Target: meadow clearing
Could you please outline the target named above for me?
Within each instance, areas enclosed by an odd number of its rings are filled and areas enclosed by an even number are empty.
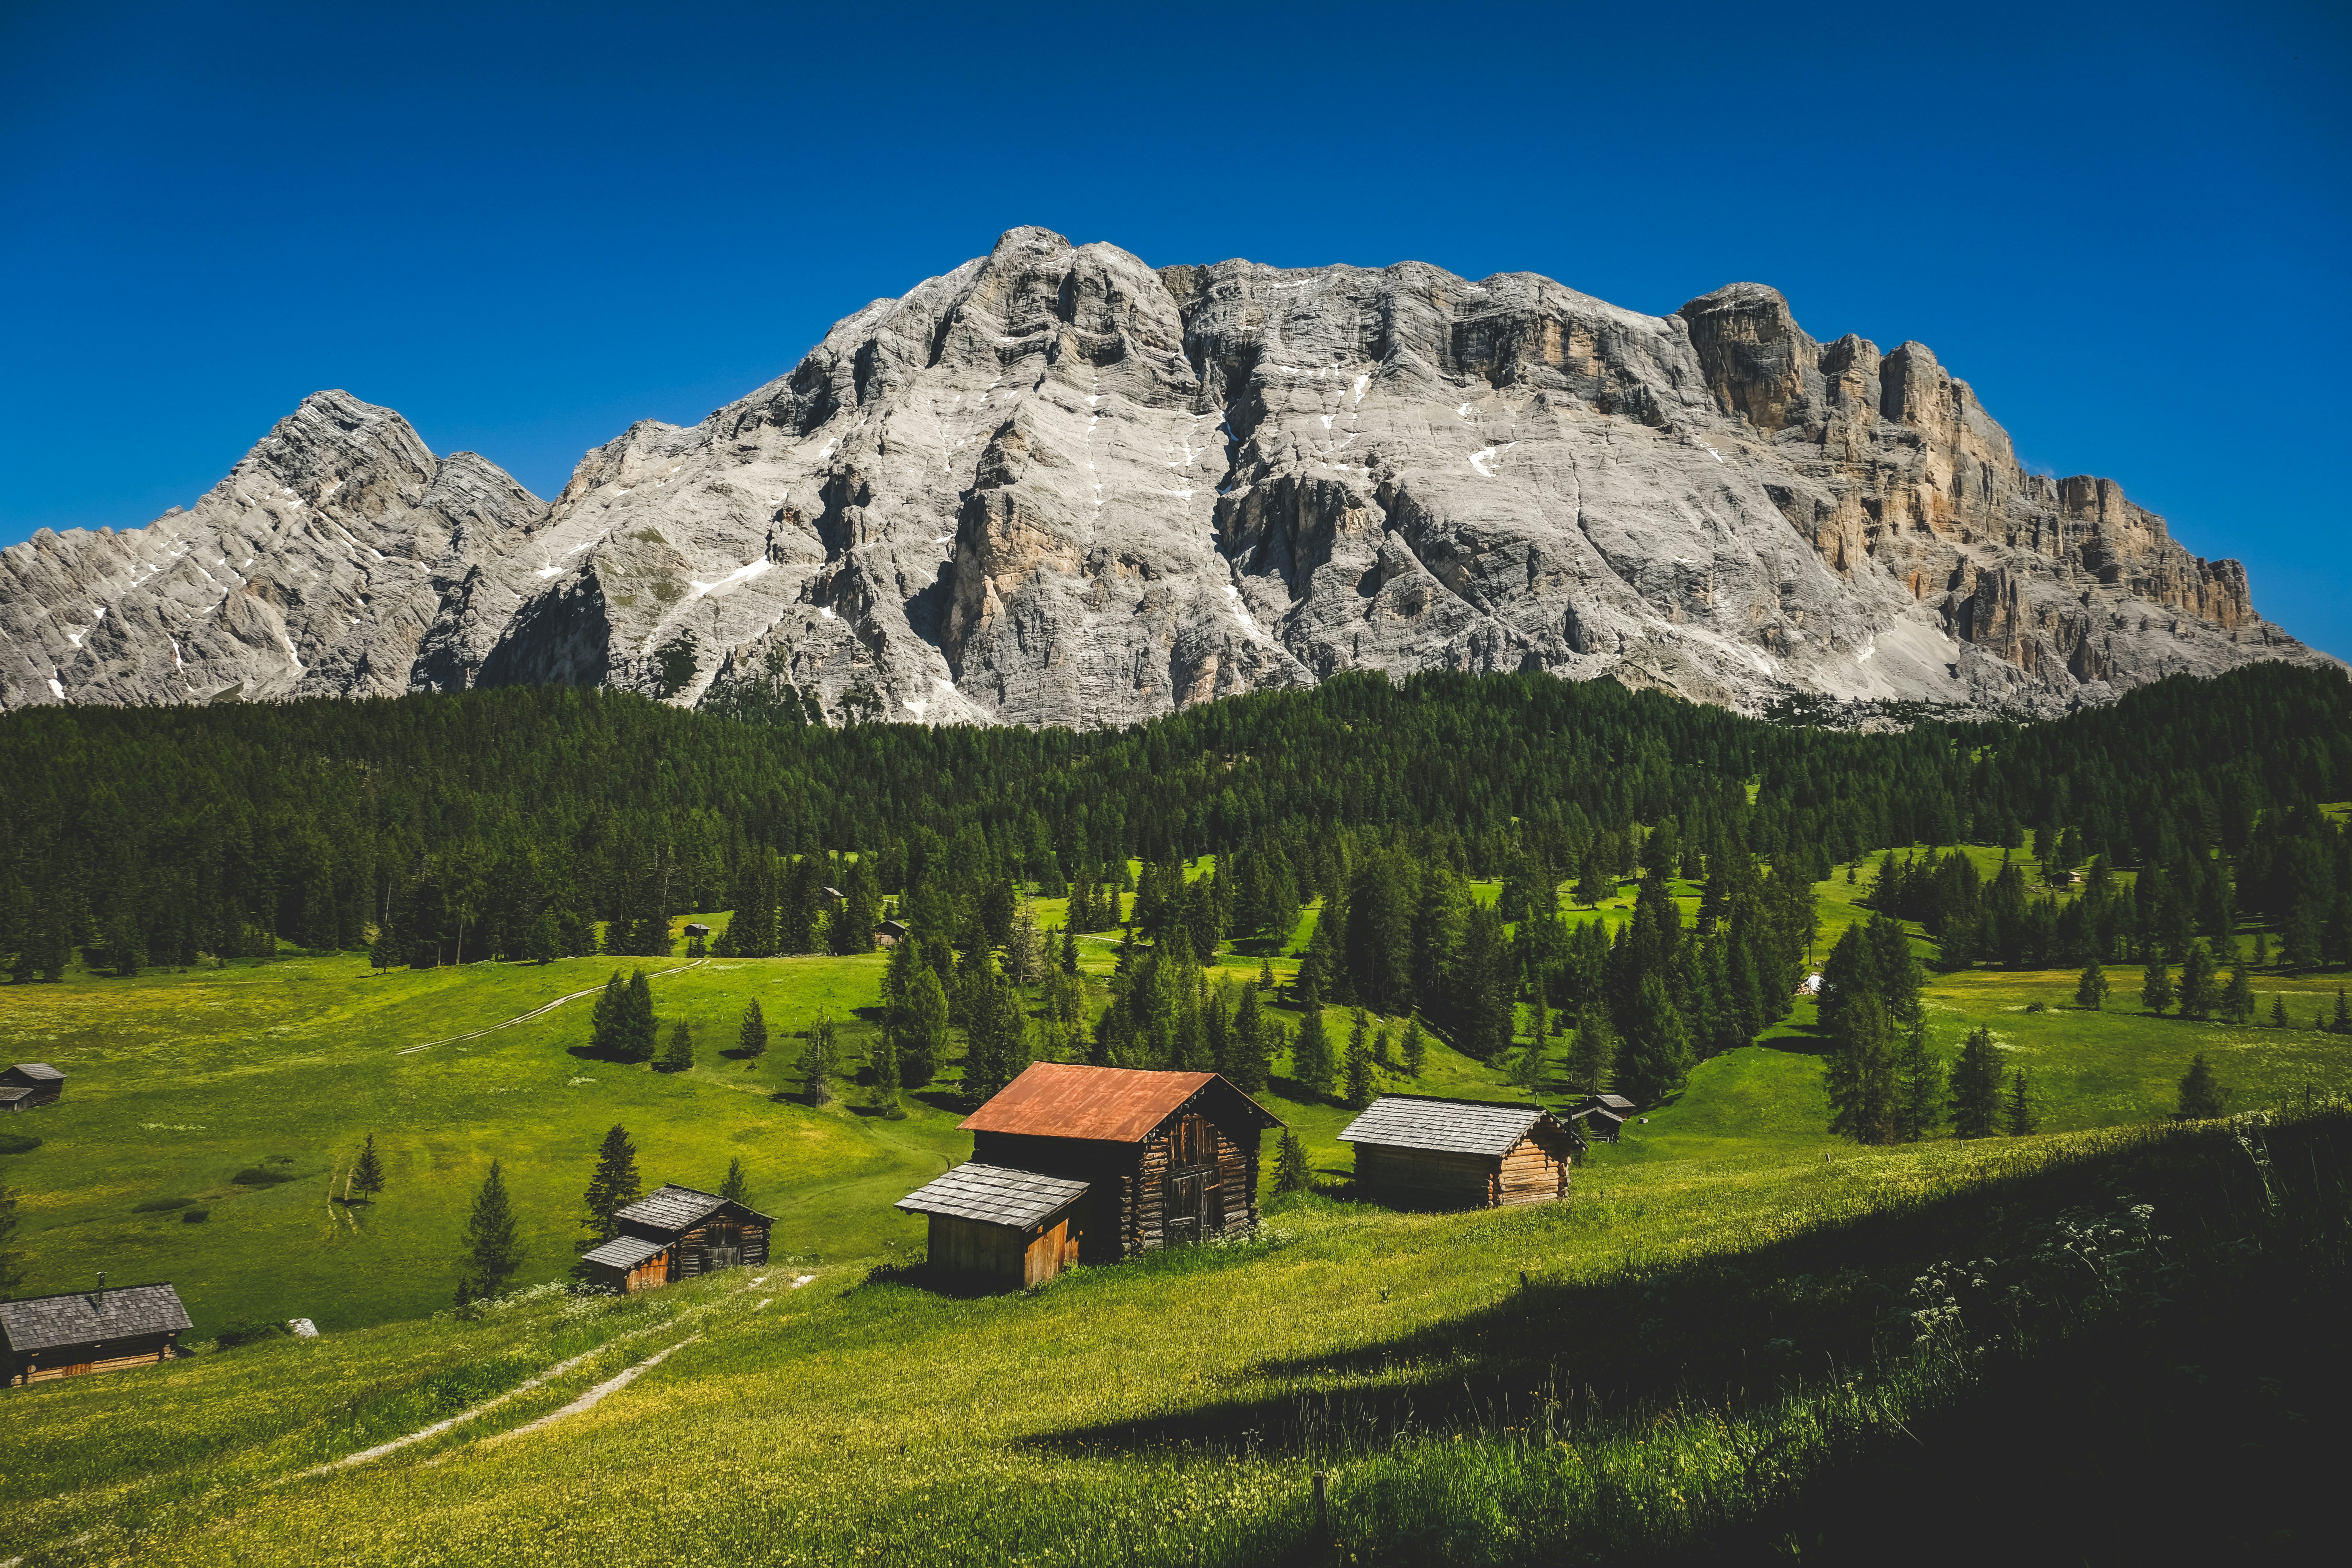
[[[1981,1022],[2035,1086],[2039,1136],[1865,1151],[1830,1135],[1809,1003],[1758,1045],[1701,1063],[1683,1093],[1583,1161],[1568,1204],[1472,1215],[1396,1215],[1345,1200],[1347,1111],[1278,1077],[1265,1102],[1298,1132],[1333,1195],[1276,1200],[1260,1238],[1075,1272],[1034,1293],[971,1300],[934,1292],[906,1267],[923,1233],[888,1205],[967,1152],[950,1076],[887,1121],[855,1082],[881,957],[711,960],[654,982],[659,1015],[694,1023],[698,1065],[675,1075],[585,1058],[589,997],[511,1026],[436,1046],[603,982],[610,958],[372,973],[357,958],[289,958],[211,971],[0,988],[0,1037],[12,1059],[48,1059],[71,1074],[64,1104],[0,1127],[44,1140],[5,1163],[24,1201],[31,1291],[163,1278],[176,1281],[205,1338],[233,1318],[313,1317],[324,1338],[268,1341],[147,1370],[15,1390],[1,1467],[17,1482],[0,1551],[38,1563],[1255,1562],[1323,1545],[1372,1561],[1515,1561],[1595,1524],[1662,1550],[1769,1516],[1896,1428],[1953,1408],[1990,1375],[1982,1345],[1927,1362],[1889,1360],[1885,1329],[1923,1268],[1964,1248],[2027,1248],[2018,1225],[2134,1186],[2187,1211],[2244,1194],[2164,1173],[2246,1164],[2229,1135],[2157,1132],[2191,1054],[2207,1053],[2241,1105],[2306,1108],[2270,1134],[2309,1147],[2315,1194],[2341,1156],[2352,1037],[2074,1009],[2073,973],[1971,971],[1928,984],[1937,1047]],[[631,1128],[646,1179],[713,1186],[735,1156],[779,1227],[772,1266],[615,1301],[563,1293],[595,1141],[616,1121]],[[494,1156],[505,1163],[529,1249],[518,1295],[473,1323],[446,1317],[465,1206]],[[794,1037],[824,1008],[845,1022],[836,1104],[805,1104]],[[1513,1098],[1500,1073],[1435,1045],[1413,1091]],[[373,1205],[335,1204],[336,1182],[372,1131],[390,1180]],[[2337,975],[2263,976],[2304,1020],[2332,1001]],[[779,1037],[757,1063],[721,1055],[754,997]],[[1823,949],[1857,910],[1842,875],[1820,886]],[[363,1465],[305,1473],[470,1411],[472,1418]],[[664,1358],[598,1404],[527,1431],[656,1353]],[[1341,1522],[1318,1525],[1309,1480],[1326,1472]],[[2222,1204],[2195,1237],[2218,1247],[2243,1215]],[[1098,980],[1114,948],[1087,942],[1081,966]],[[1223,954],[1237,980],[1261,961]]]

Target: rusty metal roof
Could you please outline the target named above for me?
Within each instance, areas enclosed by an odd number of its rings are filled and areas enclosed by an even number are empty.
[[[1213,1072],[1112,1068],[1072,1064],[1035,1062],[960,1125],[962,1130],[1119,1142],[1138,1142],[1200,1090],[1213,1085],[1240,1103],[1240,1116],[1254,1112],[1268,1126],[1280,1126],[1279,1121]],[[1221,1107],[1229,1117],[1237,1113],[1235,1108]]]

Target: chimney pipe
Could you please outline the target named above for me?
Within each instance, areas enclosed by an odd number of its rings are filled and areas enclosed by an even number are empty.
[[[96,1299],[96,1307],[100,1311],[104,1310],[105,1298],[105,1285],[106,1274],[104,1270],[100,1270],[97,1272],[98,1286]]]

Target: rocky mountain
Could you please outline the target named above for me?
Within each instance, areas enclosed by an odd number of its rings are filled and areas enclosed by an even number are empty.
[[[725,708],[788,697],[839,716],[1084,726],[1124,723],[1238,690],[1310,684],[1346,668],[1534,670],[1649,685],[1749,710],[1795,696],[2049,713],[2179,671],[2210,672],[2258,658],[2323,658],[2257,616],[2242,566],[2191,556],[2110,480],[2025,473],[2001,427],[1921,343],[1815,342],[1772,289],[1737,283],[1659,319],[1622,310],[1531,273],[1467,281],[1424,264],[1282,269],[1239,261],[1154,269],[1126,251],[1024,227],[981,258],[840,321],[792,373],[687,428],[645,421],[588,455],[551,504],[471,453],[436,460],[401,417],[334,391],[307,398],[209,496],[141,530],[53,532],[0,552],[0,704],[359,694],[537,681],[604,683]]]

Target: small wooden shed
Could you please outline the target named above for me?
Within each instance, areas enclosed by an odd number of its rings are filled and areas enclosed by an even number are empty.
[[[1482,1102],[1420,1096],[1387,1095],[1375,1101],[1338,1136],[1355,1146],[1355,1181],[1367,1196],[1404,1206],[1489,1207],[1556,1200],[1567,1195],[1570,1159],[1589,1147],[1577,1131],[1538,1104]]]
[[[898,1202],[896,1208],[929,1216],[928,1261],[932,1268],[1005,1288],[1027,1288],[1052,1279],[1067,1264],[1077,1261],[1082,1233],[1073,1227],[1074,1213],[1089,1192],[1085,1181],[972,1163],[955,1168]]]
[[[614,1213],[620,1234],[581,1256],[591,1280],[621,1293],[631,1293],[728,1268],[767,1262],[772,1218],[734,1200],[674,1184],[667,1185]]]
[[[1570,1114],[1570,1119],[1590,1142],[1619,1142],[1622,1126],[1638,1108],[1629,1099],[1612,1093],[1589,1095]]]
[[[12,1111],[54,1103],[59,1100],[66,1075],[46,1063],[15,1064],[0,1074],[0,1108]]]
[[[173,1358],[178,1335],[191,1328],[191,1321],[171,1283],[107,1289],[100,1275],[98,1289],[0,1302],[0,1350],[7,1386],[149,1364]]]

